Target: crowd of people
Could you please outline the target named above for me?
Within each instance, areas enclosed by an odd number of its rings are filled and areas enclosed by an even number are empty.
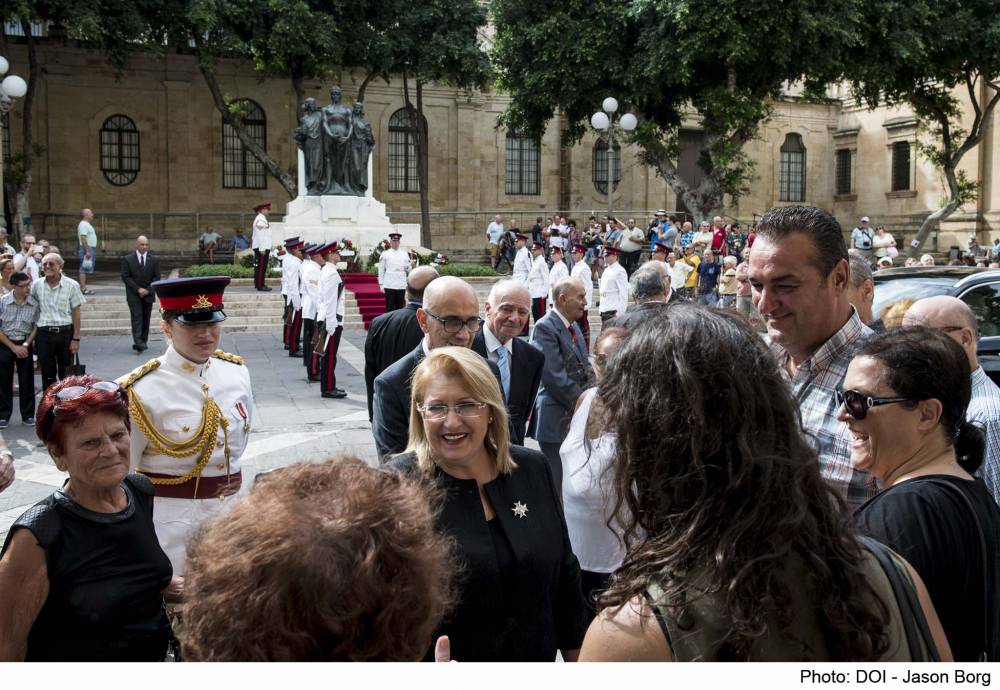
[[[44,391],[37,434],[69,482],[16,521],[0,555],[0,659],[159,659],[176,637],[176,655],[193,660],[285,660],[634,661],[642,660],[887,661],[1000,659],[1000,509],[997,505],[1000,437],[1000,393],[976,361],[977,323],[962,301],[937,297],[912,302],[897,328],[871,329],[871,264],[848,248],[840,224],[820,208],[790,206],[769,210],[736,252],[728,242],[732,229],[704,223],[697,232],[658,220],[650,260],[631,268],[628,247],[604,246],[596,294],[584,244],[557,246],[516,233],[511,278],[496,282],[482,306],[471,284],[424,267],[400,266],[405,302],[372,322],[364,351],[377,468],[348,457],[274,470],[244,486],[239,462],[254,415],[248,375],[242,361],[217,349],[225,278],[156,282],[170,344],[167,353],[115,382],[69,376]],[[328,267],[339,258],[335,244],[309,250],[293,238],[285,246],[302,263],[284,285],[291,312],[285,345],[297,356],[296,314],[306,321],[309,284],[318,287],[313,323],[337,334],[341,281]],[[585,311],[598,300],[602,328],[591,346]],[[685,233],[697,268],[674,252]],[[391,255],[379,282],[391,291],[391,270]]]

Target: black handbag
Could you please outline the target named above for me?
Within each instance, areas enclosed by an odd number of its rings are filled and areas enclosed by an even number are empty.
[[[86,374],[86,365],[81,364],[78,353],[74,353],[73,357],[73,361],[67,368],[67,376],[82,376]]]

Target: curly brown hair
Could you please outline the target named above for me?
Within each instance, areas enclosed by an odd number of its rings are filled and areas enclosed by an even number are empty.
[[[619,444],[614,483],[616,517],[626,525],[627,556],[610,588],[599,599],[601,607],[620,607],[641,596],[650,584],[660,585],[666,597],[660,603],[678,620],[683,620],[690,602],[702,592],[722,593],[725,606],[718,614],[730,625],[727,647],[743,658],[774,623],[787,631],[796,615],[813,613],[791,610],[791,587],[802,588],[814,605],[832,660],[878,660],[889,647],[889,609],[876,593],[862,566],[863,555],[843,500],[822,480],[816,455],[800,431],[798,411],[767,347],[739,316],[686,304],[678,304],[651,313],[611,360],[598,389]],[[805,572],[804,581],[791,581],[790,573]],[[663,425],[663,410],[673,411],[669,425]],[[728,373],[724,380],[718,378],[720,363]]]
[[[428,488],[394,473],[372,468],[355,458],[338,458],[324,463],[293,465],[260,478],[252,490],[226,514],[203,527],[188,547],[182,646],[187,659],[206,661],[410,661],[421,659],[431,644],[431,637],[452,601],[454,565],[450,542],[435,530],[434,521],[440,501]]]

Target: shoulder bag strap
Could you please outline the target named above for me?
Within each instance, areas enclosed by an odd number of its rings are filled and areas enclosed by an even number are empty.
[[[659,625],[673,656],[675,661],[683,660],[677,658],[677,653],[674,649],[674,647],[666,618],[662,613],[657,603],[654,593],[650,591],[650,587],[643,590],[643,594],[650,609]],[[654,585],[650,585],[658,595],[661,591]]]
[[[911,661],[940,661],[937,649],[929,630],[913,584],[908,576],[904,578],[904,573],[894,560],[890,551],[886,546],[871,537],[861,536],[860,539],[864,545],[880,564],[891,586],[895,596],[906,635]],[[924,641],[922,646],[920,637]]]
[[[921,480],[929,483],[946,488],[960,497],[967,507],[977,529],[982,559],[982,573],[984,598],[982,610],[983,614],[983,633],[982,648],[979,660],[984,662],[989,661],[989,642],[990,638],[988,597],[989,595],[988,566],[987,562],[989,557],[984,531],[975,508],[967,494],[952,483],[942,479],[928,477]]]

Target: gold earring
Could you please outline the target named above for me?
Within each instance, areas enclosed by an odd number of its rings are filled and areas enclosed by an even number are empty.
[[[490,417],[488,421],[488,423],[492,424],[494,420],[493,417]]]

